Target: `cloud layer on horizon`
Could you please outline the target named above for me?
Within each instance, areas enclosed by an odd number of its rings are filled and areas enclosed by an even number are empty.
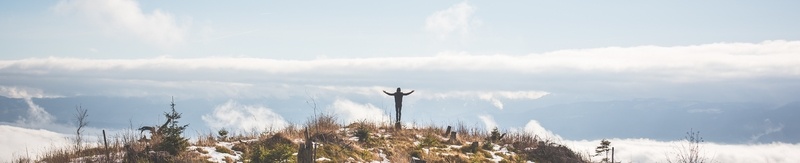
[[[422,57],[336,58],[305,60],[223,57],[187,58],[93,59],[52,57],[0,60],[0,73],[6,76],[2,79],[4,96],[17,98],[19,91],[10,88],[27,88],[47,91],[48,97],[63,96],[111,96],[136,97],[174,95],[186,98],[285,98],[295,96],[307,97],[308,91],[332,96],[344,94],[373,97],[382,90],[392,90],[395,86],[387,85],[410,86],[421,92],[409,97],[409,103],[418,100],[479,100],[488,102],[497,109],[504,109],[507,101],[522,100],[536,100],[545,96],[563,97],[570,92],[574,95],[605,99],[628,97],[682,98],[696,100],[716,100],[747,101],[772,100],[779,104],[792,100],[787,88],[800,87],[790,82],[770,82],[770,80],[795,80],[800,72],[800,41],[771,40],[758,43],[717,43],[687,46],[660,47],[655,46],[618,47],[566,50],[524,55],[493,54],[479,55],[460,53],[445,53]],[[748,94],[732,92],[732,86]],[[398,77],[409,77],[400,83],[394,79]],[[763,83],[771,83],[765,88]]]
[[[800,161],[800,156],[791,154],[800,152],[800,144],[780,143],[779,142],[764,144],[724,144],[709,142],[700,143],[701,155],[710,161],[732,163],[767,162],[796,162]],[[629,162],[665,162],[669,159],[674,160],[677,150],[689,150],[681,148],[681,144],[688,144],[686,140],[661,141],[643,138],[609,138],[610,146],[615,148],[616,161]],[[538,136],[540,138],[553,141],[566,146],[582,155],[594,155],[595,148],[599,145],[601,140],[567,140],[543,127],[537,120],[530,120],[521,131],[523,132]],[[510,132],[520,132],[520,128],[510,127]],[[601,160],[601,156],[588,157],[594,160]]]
[[[109,96],[138,97],[172,95],[188,98],[272,98],[283,99],[294,96],[306,97],[309,91],[332,97],[345,94],[371,98],[377,96],[381,90],[391,90],[398,85],[419,91],[407,100],[412,103],[418,100],[475,100],[486,101],[496,108],[505,109],[508,101],[521,100],[537,100],[543,97],[604,100],[632,97],[641,98],[681,98],[695,100],[761,101],[766,100],[777,101],[777,105],[793,100],[795,92],[787,91],[799,86],[790,82],[772,82],[796,80],[800,73],[800,41],[771,40],[758,43],[717,43],[687,46],[660,47],[656,46],[618,47],[566,50],[524,55],[493,54],[481,55],[458,53],[446,53],[421,57],[337,58],[304,60],[222,57],[190,58],[95,59],[53,57],[0,60],[0,70],[3,96],[18,97],[28,93],[38,97],[75,96]],[[21,91],[17,87],[41,91]]]
[[[800,153],[800,144],[779,143],[760,144],[732,144],[704,143],[700,144],[701,148],[701,155],[710,161],[732,163],[767,162],[796,162],[800,161],[800,157],[789,153]],[[687,141],[660,141],[648,139],[628,139],[610,138],[611,146],[615,148],[616,161],[630,162],[665,162],[669,159],[673,160],[676,158],[675,154],[681,150],[687,150],[681,148],[681,144],[687,144]],[[599,144],[601,140],[565,140],[561,142],[575,151],[587,154],[594,154],[594,150]],[[598,160],[603,157],[597,156],[591,159]]]
[[[461,72],[499,72],[521,74],[560,73],[625,73],[660,76],[677,81],[719,80],[734,78],[747,78],[765,76],[783,76],[800,74],[800,60],[796,59],[800,53],[800,41],[790,41],[776,40],[757,43],[719,43],[689,46],[662,47],[658,46],[614,47],[587,49],[563,50],[538,54],[518,55],[495,54],[489,55],[472,55],[460,53],[446,53],[425,57],[350,58],[336,59],[292,60],[253,58],[212,57],[206,58],[172,58],[164,57],[144,59],[87,59],[54,57],[44,58],[33,58],[0,61],[0,72],[19,74],[67,74],[79,72],[112,71],[126,72],[149,71],[162,71],[171,72],[220,70],[245,72],[259,74],[324,74],[329,73],[343,75],[377,72],[394,71]]]
[[[31,129],[0,124],[0,146],[4,147],[0,149],[0,162],[12,161],[13,157],[31,156],[31,158],[35,158],[51,149],[58,149],[64,147],[66,147],[69,142],[66,135],[42,129]]]

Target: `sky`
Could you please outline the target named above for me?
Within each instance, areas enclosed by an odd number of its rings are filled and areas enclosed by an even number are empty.
[[[188,137],[224,128],[242,133],[267,131],[305,122],[308,118],[320,113],[336,115],[342,123],[364,120],[386,122],[394,118],[393,99],[380,91],[402,88],[404,92],[416,91],[404,99],[403,122],[408,125],[454,125],[461,123],[488,130],[495,127],[505,131],[531,132],[554,137],[578,151],[588,151],[603,138],[619,146],[620,158],[638,162],[661,161],[688,131],[701,131],[712,156],[723,162],[797,162],[800,158],[789,154],[800,152],[800,122],[795,118],[800,112],[800,22],[793,19],[800,16],[796,1],[654,1],[640,2],[618,1],[509,1],[500,3],[487,1],[413,1],[291,2],[257,1],[218,2],[214,1],[94,0],[0,1],[0,131],[0,146],[11,147],[0,160],[8,160],[28,148],[44,148],[63,144],[74,131],[73,115],[76,107],[87,109],[89,114],[89,134],[96,134],[103,130],[119,133],[138,126],[159,124],[172,101],[189,127]],[[14,141],[27,137],[7,133],[38,135],[26,141]],[[23,145],[19,142],[49,142]]]

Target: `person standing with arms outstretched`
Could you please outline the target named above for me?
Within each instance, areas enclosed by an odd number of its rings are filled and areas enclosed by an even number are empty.
[[[413,90],[407,93],[404,93],[400,90],[402,89],[398,87],[396,91],[397,92],[391,93],[387,92],[384,90],[382,91],[386,94],[390,96],[394,96],[395,101],[396,115],[396,122],[399,123],[401,118],[402,101],[403,97],[404,96],[409,95],[415,91]]]

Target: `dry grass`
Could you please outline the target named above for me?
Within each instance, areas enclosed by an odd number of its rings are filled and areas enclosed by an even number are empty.
[[[287,127],[279,131],[279,132],[288,138],[293,140],[303,138],[303,128],[293,123],[290,123]]]
[[[341,125],[337,123],[337,119],[335,116],[327,114],[320,114],[316,118],[312,118],[306,123],[305,127],[312,133],[334,133],[340,129]]]
[[[167,158],[158,158],[161,156],[152,156],[148,157],[147,147],[151,144],[138,141],[143,135],[138,132],[136,132],[131,129],[118,135],[108,136],[108,148],[105,147],[102,137],[96,143],[87,145],[87,147],[80,149],[66,147],[59,149],[54,149],[46,152],[41,155],[34,158],[27,157],[15,158],[12,162],[17,163],[40,162],[124,162],[156,162],[162,159],[172,162],[202,162],[203,157],[187,152],[184,154],[176,156],[170,156]]]
[[[232,155],[236,154],[230,149],[226,148],[227,147],[217,145],[216,147],[215,145],[215,151],[221,153],[227,153]]]
[[[212,146],[216,145],[217,141],[215,136],[213,133],[209,133],[209,134],[199,136],[198,139],[194,144],[194,145],[199,146]],[[200,135],[199,133],[198,135]]]
[[[224,160],[226,163],[234,163],[235,161],[236,160],[231,157],[227,156],[226,156]]]

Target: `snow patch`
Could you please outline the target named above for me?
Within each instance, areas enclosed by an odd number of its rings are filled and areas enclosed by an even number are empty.
[[[223,153],[216,151],[216,147],[193,146],[188,147],[187,149],[191,151],[198,152],[194,150],[196,150],[199,148],[207,152],[206,154],[200,153],[201,155],[211,157],[207,160],[213,162],[225,162],[225,157],[230,157],[235,160],[241,160],[241,155],[243,154],[239,151],[234,151],[230,149],[234,146],[234,143],[228,142],[219,142],[214,145],[223,147],[234,152],[234,154],[233,155],[228,153]]]
[[[378,153],[378,154],[381,159],[381,161],[373,161],[369,163],[390,163],[388,157],[387,159],[387,155],[383,153],[383,150],[379,150]]]

